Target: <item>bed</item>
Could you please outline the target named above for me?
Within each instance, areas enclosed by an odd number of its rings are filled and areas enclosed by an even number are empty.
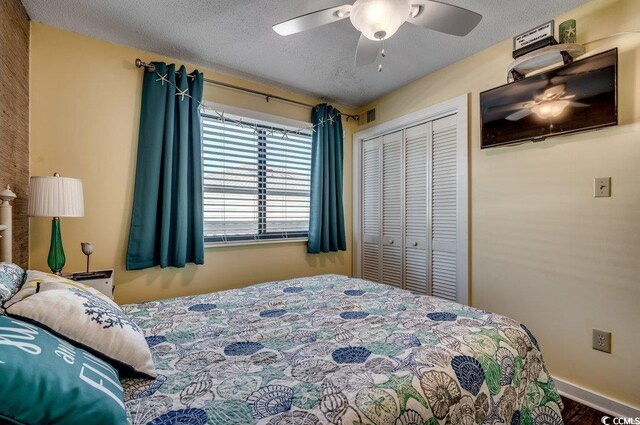
[[[561,424],[561,400],[546,368],[536,339],[523,324],[500,315],[385,285],[338,275],[325,275],[261,284],[243,289],[122,306],[124,311],[143,329],[159,375],[155,380],[122,378],[127,410],[132,424],[267,424],[271,425],[358,424],[395,425],[426,424]]]

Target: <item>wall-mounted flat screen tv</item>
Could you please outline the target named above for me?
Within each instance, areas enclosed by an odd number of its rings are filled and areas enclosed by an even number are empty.
[[[540,141],[556,135],[601,128],[618,124],[617,103],[617,48],[608,51],[480,93],[480,100],[482,131],[481,148],[486,148],[529,141]]]

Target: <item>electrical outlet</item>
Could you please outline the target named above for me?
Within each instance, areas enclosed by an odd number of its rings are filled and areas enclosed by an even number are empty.
[[[594,197],[611,197],[611,177],[602,177],[600,178],[594,178]]]
[[[592,348],[596,350],[602,351],[607,353],[611,353],[611,332],[601,331],[602,330],[593,329],[592,340]]]

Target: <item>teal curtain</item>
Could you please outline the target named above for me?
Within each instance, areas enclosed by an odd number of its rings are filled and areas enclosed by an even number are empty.
[[[308,244],[308,253],[315,253],[346,250],[346,243],[343,206],[343,131],[340,111],[326,104],[321,104],[312,109],[312,122],[315,127],[312,138],[311,179],[310,198],[310,214]]]
[[[126,261],[128,271],[156,266],[167,267],[184,267],[186,263],[204,264],[204,255],[202,181],[202,146],[199,107],[203,91],[203,74],[196,71],[188,75],[184,65],[176,75],[176,66],[154,61],[155,72],[144,71],[134,198]]]

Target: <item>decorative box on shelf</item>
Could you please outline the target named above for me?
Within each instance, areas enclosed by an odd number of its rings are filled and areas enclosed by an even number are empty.
[[[113,298],[114,288],[113,275],[114,277],[114,270],[103,270],[87,272],[79,272],[65,275],[66,278],[79,282],[97,289],[111,298]]]

